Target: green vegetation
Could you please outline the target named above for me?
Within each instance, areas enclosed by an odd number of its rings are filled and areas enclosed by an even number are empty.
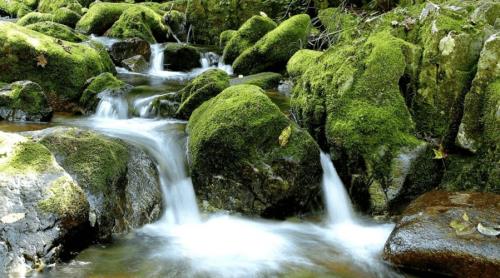
[[[316,64],[318,59],[324,52],[306,49],[303,49],[296,52],[290,59],[287,64],[287,72],[289,76],[294,78],[299,77],[308,69]]]
[[[48,21],[44,21],[42,22],[34,23],[26,26],[26,28],[42,33],[46,35],[66,41],[71,42],[81,42],[87,39],[86,36],[76,32],[68,26],[59,23]]]
[[[14,145],[12,154],[7,154],[7,157],[0,166],[0,171],[2,172],[11,173],[15,175],[20,173],[54,171],[55,159],[49,150],[41,144],[26,140],[22,140]],[[3,146],[5,139],[0,138],[0,142]]]
[[[125,10],[134,6],[127,3],[94,3],[89,9],[81,18],[76,25],[76,29],[86,34],[94,34],[101,35],[105,33],[120,17]]]
[[[39,202],[38,206],[43,211],[56,214],[62,218],[69,221],[84,220],[88,217],[89,205],[84,192],[69,176],[62,176],[53,182],[49,190],[49,197],[46,199]]]
[[[88,111],[93,111],[97,106],[99,101],[98,94],[108,90],[109,94],[115,91],[125,90],[124,89],[129,86],[124,82],[116,78],[113,74],[107,72],[99,75],[92,79],[89,85],[85,89],[80,100],[80,104]]]
[[[258,86],[264,90],[273,89],[277,89],[277,88],[282,77],[282,75],[278,73],[270,72],[264,72],[260,73],[247,76],[240,78],[235,78],[231,80],[231,85],[236,85],[245,84]]]

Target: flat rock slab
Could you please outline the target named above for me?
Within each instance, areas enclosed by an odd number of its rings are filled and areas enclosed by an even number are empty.
[[[434,191],[424,194],[413,202],[405,211],[402,218],[386,243],[384,254],[385,259],[402,268],[420,271],[428,271],[458,277],[497,277],[500,272],[500,239],[494,235],[487,235],[483,229],[478,228],[479,223],[493,233],[500,223],[500,195],[489,193],[470,193]]]

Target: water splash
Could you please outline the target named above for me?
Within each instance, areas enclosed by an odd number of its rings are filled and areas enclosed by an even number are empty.
[[[118,96],[112,96],[106,95],[106,92],[100,93],[101,99],[96,109],[95,118],[112,119],[128,119],[128,103],[126,99],[122,97]]]

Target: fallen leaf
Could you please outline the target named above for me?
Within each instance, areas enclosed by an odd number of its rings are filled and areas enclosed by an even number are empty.
[[[45,68],[45,67],[48,63],[47,58],[43,55],[45,54],[40,54],[36,57],[37,65],[38,66],[39,66],[43,68]]]
[[[441,145],[439,145],[439,149],[433,149],[434,153],[434,158],[432,159],[444,159],[448,156],[447,155],[445,151],[443,146]]]
[[[478,223],[477,228],[478,232],[484,235],[489,236],[496,236],[500,235],[500,231],[494,228],[495,227],[490,227],[486,226],[481,223]]]
[[[291,134],[292,130],[291,126],[288,126],[282,131],[279,137],[279,143],[282,147],[286,146],[289,140],[289,138]]]
[[[467,214],[465,212],[462,217],[464,221],[467,221],[468,223],[469,219],[469,218]]]

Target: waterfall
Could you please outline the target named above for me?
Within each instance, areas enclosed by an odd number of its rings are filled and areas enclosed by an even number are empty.
[[[96,118],[111,119],[128,119],[128,104],[127,100],[122,97],[118,96],[112,96],[106,95],[106,91],[100,94],[101,98],[99,103],[97,107],[95,116]]]
[[[322,185],[325,203],[327,210],[327,215],[329,222],[333,224],[340,223],[352,223],[354,220],[354,215],[352,205],[348,194],[329,156],[321,151],[320,158],[323,171]]]
[[[151,53],[150,64],[151,66],[149,72],[150,74],[155,75],[163,72],[164,70],[164,49],[161,44],[152,44],[151,47]]]

